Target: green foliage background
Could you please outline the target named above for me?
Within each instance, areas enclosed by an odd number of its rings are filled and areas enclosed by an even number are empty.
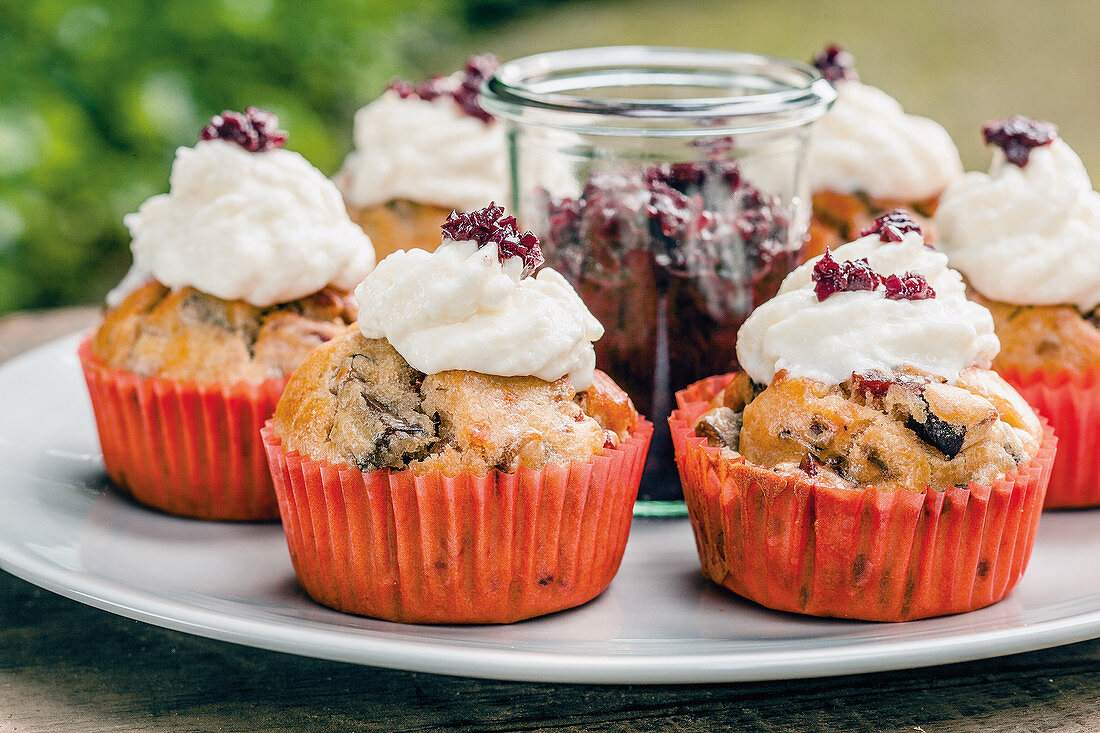
[[[167,189],[169,168],[177,146],[193,144],[206,119],[225,108],[240,109],[250,103],[276,112],[290,135],[288,144],[328,174],[335,170],[350,147],[351,116],[395,74],[416,77],[447,71],[462,58],[455,48],[474,24],[480,28],[525,6],[523,2],[442,0],[410,3],[369,0],[139,0],[8,0],[0,5],[0,311],[100,300],[129,266],[130,258],[122,217],[149,196]]]

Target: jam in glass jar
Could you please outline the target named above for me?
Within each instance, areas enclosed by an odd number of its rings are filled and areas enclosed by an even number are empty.
[[[810,215],[806,160],[812,125],[836,98],[833,88],[811,67],[797,62],[737,52],[651,47],[613,47],[552,52],[506,62],[482,88],[482,105],[505,124],[511,161],[513,205],[522,224],[539,234],[547,263],[568,278],[607,332],[595,345],[598,367],[610,374],[657,427],[635,513],[668,515],[684,512],[667,423],[676,391],[704,377],[736,370],[736,332],[753,308],[774,295],[784,276],[801,261]]]

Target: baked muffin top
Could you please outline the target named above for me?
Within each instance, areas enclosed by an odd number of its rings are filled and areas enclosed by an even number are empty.
[[[438,471],[451,476],[468,471],[481,476],[495,469],[511,473],[522,467],[538,470],[549,464],[588,459],[625,440],[639,419],[627,395],[598,371],[588,389],[578,394],[567,376],[551,382],[528,376],[502,377],[455,369],[427,375],[411,367],[385,339],[367,339],[354,327],[316,350],[292,376],[276,411],[274,427],[285,448],[332,464],[354,466],[365,473],[381,469],[410,469],[419,474]]]
[[[776,298],[757,309],[739,332],[738,355],[744,369],[695,424],[697,434],[764,467],[848,488],[872,485],[885,490],[939,488],[994,480],[1028,462],[1038,449],[1041,433],[1038,419],[1018,394],[988,367],[998,347],[990,313],[965,297],[961,276],[946,267],[946,257],[924,245],[919,226],[900,210],[878,219],[862,238],[806,263],[788,276]]]
[[[108,367],[144,376],[207,383],[259,382],[267,378],[285,378],[315,347],[342,333],[355,318],[355,303],[348,292],[328,287],[302,299],[261,309],[239,300],[227,301],[191,288],[172,290],[153,280],[129,295],[118,307],[110,310],[90,341],[93,352]]]
[[[891,373],[854,374],[842,384],[830,385],[807,378],[789,378],[781,371],[766,389],[754,384],[742,371],[695,424],[696,433],[754,463],[788,475],[808,476],[819,482],[850,489],[873,485],[882,490],[918,490],[964,486],[971,481],[987,484],[1027,463],[1037,452],[1041,435],[1039,421],[1023,399],[994,371],[968,368],[949,384],[944,378],[902,367]]]

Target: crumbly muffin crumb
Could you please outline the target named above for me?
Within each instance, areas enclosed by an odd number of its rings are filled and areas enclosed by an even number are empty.
[[[578,395],[567,377],[550,383],[533,377],[504,377],[454,370],[426,376],[411,367],[385,339],[367,339],[354,327],[317,350],[291,379],[276,412],[275,429],[285,448],[334,464],[353,465],[365,472],[383,469],[410,469],[419,474],[439,471],[449,476],[469,471],[482,476],[495,469],[511,473],[522,467],[538,470],[549,464],[587,459],[623,442],[637,423],[637,415],[627,396],[610,379],[598,372],[591,388]]]
[[[992,366],[998,370],[1013,368],[1026,372],[1038,370],[1057,372],[1064,370],[1083,370],[1100,366],[1100,308],[1084,315],[1072,305],[1018,305],[986,299],[971,289],[968,296],[987,308],[993,316],[996,332],[1001,344],[1001,349]]]
[[[746,375],[739,374],[695,423],[696,434],[707,438],[709,443],[738,453],[750,461],[790,476],[812,477],[816,482],[851,488],[870,485],[886,490],[961,487],[972,481],[986,483],[1012,472],[1031,459],[1039,447],[1040,431],[1038,420],[1018,395],[994,372],[973,368],[965,371],[954,383],[909,368],[890,373],[855,374],[843,384],[831,386],[809,379],[789,378],[781,371],[770,386],[757,392]]]
[[[286,376],[318,345],[341,333],[355,318],[356,305],[348,293],[329,287],[300,300],[263,309],[241,301],[227,301],[191,288],[172,290],[153,280],[130,295],[116,308],[110,310],[91,340],[92,351],[110,368],[141,375],[208,383],[256,382]]]

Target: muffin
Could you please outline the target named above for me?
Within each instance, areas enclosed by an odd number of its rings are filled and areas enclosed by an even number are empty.
[[[744,371],[702,381],[678,394],[679,407],[670,419],[683,486],[704,574],[711,580],[769,608],[813,615],[881,621],[900,621],[972,610],[1001,600],[1017,582],[1027,565],[1053,460],[1055,438],[1023,399],[988,366],[999,349],[990,314],[966,297],[961,276],[948,268],[946,256],[925,246],[919,227],[902,212],[893,212],[858,239],[803,265],[787,276],[776,297],[756,310],[738,334],[738,357]]]
[[[300,155],[280,148],[286,138],[273,115],[251,107],[243,114],[228,111],[210,121],[194,148],[179,148],[172,168],[170,193],[152,197],[124,220],[132,235],[133,268],[109,297],[104,320],[80,348],[108,473],[113,482],[140,502],[170,513],[208,519],[259,520],[278,518],[278,510],[259,435],[261,425],[273,412],[287,376],[315,347],[345,332],[357,309],[349,291],[375,264],[370,239],[348,218],[336,187]]]
[[[435,77],[417,84],[394,79],[379,98],[356,112],[353,135],[355,147],[334,179],[343,195],[350,216],[371,238],[380,259],[395,251],[416,248],[431,251],[439,244],[439,227],[453,210],[472,210],[491,200],[504,201],[509,187],[504,129],[478,102],[478,88],[495,70],[499,62],[491,55],[471,56],[463,70],[446,77]]]
[[[929,225],[941,191],[963,171],[956,146],[942,126],[929,119],[905,113],[897,101],[878,88],[860,83],[851,54],[835,44],[818,51],[812,62],[835,87],[839,96],[830,111],[817,123],[808,169],[814,203],[807,258],[856,238],[877,217],[901,206],[909,210],[925,231],[928,241],[935,239]]]
[[[542,259],[537,238],[520,232],[501,207],[493,205],[470,214],[454,214],[445,222],[443,242],[433,254],[417,249],[390,255],[356,288],[360,324],[315,350],[292,376],[274,416],[263,432],[290,552],[299,581],[314,600],[342,611],[409,623],[507,623],[572,607],[594,598],[608,586],[621,561],[652,428],[610,378],[596,370],[592,343],[604,331],[563,278],[549,267],[532,276]]]
[[[989,173],[969,172],[946,190],[936,220],[942,236],[941,248],[967,279],[974,298],[990,309],[1002,347],[993,365],[1052,425],[1059,436],[1060,448],[1047,496],[1047,507],[1100,506],[1100,441],[1095,437],[1100,423],[1100,246],[1100,194],[1094,190],[1082,162],[1049,122],[1016,117],[987,123],[983,130],[985,141],[995,147]]]

